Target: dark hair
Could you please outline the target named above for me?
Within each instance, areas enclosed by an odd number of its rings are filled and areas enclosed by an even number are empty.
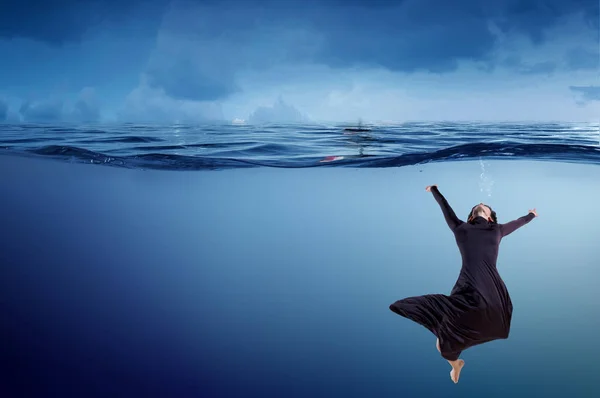
[[[488,205],[484,205],[490,210],[491,214],[492,223],[497,224],[497,217],[496,212]],[[475,205],[471,210],[467,218],[468,222],[469,222],[473,221],[471,219],[474,209],[479,205]]]

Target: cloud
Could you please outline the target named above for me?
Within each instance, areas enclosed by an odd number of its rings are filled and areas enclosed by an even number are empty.
[[[65,97],[55,97],[48,99],[24,100],[18,109],[18,113],[7,111],[7,119],[14,121],[19,121],[39,123],[81,122],[97,122],[101,120],[101,113],[94,89],[89,86],[80,91],[75,101],[70,101]],[[0,110],[0,120],[1,118],[1,108]]]
[[[179,100],[194,100],[198,101],[215,100],[225,98],[239,90],[234,81],[234,72],[232,62],[236,54],[228,54],[229,49],[221,47],[218,42],[201,42],[172,37],[167,34],[162,34],[145,72],[145,78],[149,87],[164,90],[165,94]]]
[[[144,80],[142,84],[131,92],[126,99],[123,107],[118,113],[118,117],[119,121],[150,123],[184,123],[217,122],[224,121],[223,115],[220,104],[213,102],[206,102],[183,100],[175,99],[165,94],[164,90],[150,87]]]
[[[508,68],[513,71],[524,75],[551,74],[557,70],[557,64],[552,61],[544,61],[532,63],[527,63],[522,60],[519,56],[512,55],[503,59],[498,65]]]
[[[419,98],[428,101],[455,94],[462,98],[480,91],[489,95],[507,97],[520,86],[536,92],[559,92],[563,101],[581,114],[591,110],[576,107],[565,87],[589,83],[589,75],[594,70],[599,16],[597,0],[416,0],[252,0],[139,0],[115,2],[107,0],[84,2],[72,0],[28,1],[6,0],[0,3],[0,59],[11,60],[0,64],[0,84],[9,98],[63,98],[63,106],[40,100],[27,102],[20,113],[23,119],[93,121],[118,114],[119,120],[156,122],[221,120],[221,103],[230,119],[256,112],[256,118],[270,111],[256,109],[282,93],[288,101],[316,118],[401,118],[419,114],[425,105],[411,107]],[[78,90],[86,86],[97,86],[97,94],[77,97]],[[389,103],[380,100],[382,90],[389,88]],[[9,37],[25,37],[34,40],[5,40]],[[140,74],[144,82],[135,89]],[[44,65],[44,73],[39,73],[39,65]]]
[[[161,29],[176,30],[214,41],[253,43],[254,48],[262,45],[256,42],[258,30],[280,36],[291,30],[310,31],[318,36],[318,43],[304,42],[302,48],[288,48],[288,54],[311,52],[314,60],[331,66],[348,65],[379,65],[394,70],[409,71],[423,69],[439,72],[453,70],[459,60],[483,58],[493,47],[494,39],[488,25],[492,23],[504,32],[518,32],[528,36],[537,44],[547,40],[545,33],[547,29],[559,23],[566,14],[581,13],[588,26],[597,29],[599,22],[599,6],[597,0],[457,0],[402,0],[398,1],[376,0],[288,0],[284,1],[266,0],[245,1],[241,0],[131,0],[123,1],[101,0],[88,1],[68,0],[3,0],[0,4],[0,37],[12,38],[21,37],[57,44],[82,41],[89,32],[98,32],[98,26],[110,29],[141,21],[156,34]],[[272,37],[271,43],[279,41]]]
[[[92,1],[63,0],[1,0],[0,5],[0,37],[12,38],[19,37],[42,41],[50,44],[57,45],[80,41],[90,29],[102,24],[116,26],[125,22],[142,19],[148,23],[157,25],[164,10],[169,3],[167,0],[129,1],[98,0]]]
[[[596,51],[592,51],[585,49],[581,47],[576,47],[567,52],[565,56],[566,63],[568,68],[573,71],[584,70],[590,70],[597,71],[600,67],[600,50],[596,47]]]
[[[597,0],[504,0],[497,2],[493,7],[497,8],[493,15],[493,20],[504,32],[513,31],[522,33],[526,35],[534,42],[539,44],[549,39],[546,35],[547,30],[561,22],[565,16],[576,13],[582,14],[586,23],[593,28],[598,28],[599,10],[599,4]]]
[[[530,65],[524,65],[519,71],[520,73],[527,74],[552,74],[557,68],[557,64],[551,61],[544,61],[542,62],[538,62],[534,64]]]
[[[11,108],[9,101],[0,98],[0,122],[16,123],[20,123],[21,119],[20,115]]]
[[[82,90],[76,102],[70,115],[72,119],[82,122],[96,122],[100,120],[100,109],[95,96],[95,89],[88,87]]]
[[[407,0],[386,5],[370,6],[365,3],[334,8],[330,2],[315,3],[310,7],[301,7],[299,2],[287,2],[278,6],[273,3],[262,8],[255,3],[208,4],[196,7],[188,3],[177,3],[165,18],[161,29],[171,32],[173,38],[184,37],[200,43],[197,48],[203,62],[237,67],[258,68],[274,63],[301,62],[321,64],[336,67],[382,67],[392,70],[412,72],[421,69],[436,72],[453,71],[459,60],[481,58],[493,47],[494,39],[480,10],[482,2],[471,0],[463,1],[463,7],[430,0]],[[206,51],[205,45],[208,41],[219,44],[216,51]]]
[[[310,119],[293,106],[286,103],[280,96],[277,101],[273,105],[268,107],[264,106],[259,107],[249,116],[248,121],[251,124],[278,123],[299,123],[306,122]]]
[[[43,123],[48,122],[57,122],[63,120],[63,101],[59,100],[42,100],[40,101],[26,101],[20,106],[19,112],[23,120],[27,122],[39,122]]]
[[[581,102],[585,103],[593,101],[600,101],[600,86],[593,86],[571,86],[569,87],[571,91],[581,96]]]
[[[0,100],[0,121],[4,121],[7,119],[8,115],[8,106],[7,102],[1,99]]]
[[[287,56],[293,58],[299,53],[315,62],[337,67],[358,66],[381,66],[391,70],[410,72],[417,70],[437,72],[453,71],[460,60],[477,60],[486,58],[494,48],[496,38],[490,27],[491,23],[503,32],[516,32],[526,35],[539,44],[546,40],[545,32],[571,13],[583,13],[598,20],[598,2],[594,0],[549,0],[539,1],[503,0],[493,3],[486,0],[463,0],[450,3],[444,0],[405,0],[398,2],[381,2],[374,6],[365,1],[356,1],[343,7],[336,6],[338,2],[315,2],[309,7],[303,7],[300,1],[288,1],[278,6],[273,2],[254,2],[250,3],[232,2],[217,5],[193,6],[188,3],[176,3],[171,12],[165,19],[164,28],[193,35],[197,39],[222,40],[228,50],[237,43],[247,45],[272,58],[273,52],[280,56],[282,49],[287,49]],[[293,31],[311,33],[303,36],[290,37]],[[235,53],[242,56],[241,64],[247,56],[243,49]]]
[[[341,1],[307,1],[291,0],[280,2],[263,0],[251,2],[235,1],[174,1],[162,19],[156,46],[145,71],[149,87],[160,90],[176,99],[201,101],[226,99],[240,91],[240,74],[288,65],[320,65],[336,69],[383,69],[404,73],[427,72],[437,74],[455,72],[463,62],[487,63],[487,71],[493,70],[494,53],[497,49],[499,34],[524,35],[539,46],[548,40],[547,32],[570,14],[582,13],[586,16],[598,15],[597,0],[552,0],[538,1],[504,0],[492,3],[486,0],[464,0],[450,3],[444,0],[405,0],[397,2],[380,2],[354,1],[343,5]],[[515,71],[522,74],[551,74],[557,69],[556,60],[543,59],[515,65]]]

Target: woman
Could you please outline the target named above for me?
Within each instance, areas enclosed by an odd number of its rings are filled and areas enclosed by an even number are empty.
[[[496,339],[506,339],[509,334],[513,307],[508,291],[497,270],[496,263],[501,239],[531,221],[538,214],[534,208],[527,215],[505,224],[498,224],[495,212],[488,206],[481,203],[472,208],[466,223],[457,218],[454,212],[444,197],[438,190],[436,185],[426,187],[426,191],[431,192],[441,208],[447,224],[453,232],[462,257],[462,268],[458,279],[450,295],[435,294],[406,298],[390,305],[391,311],[416,322],[430,330],[437,338],[437,349],[452,367],[450,375],[454,383],[458,382],[464,361],[458,357],[464,349]]]

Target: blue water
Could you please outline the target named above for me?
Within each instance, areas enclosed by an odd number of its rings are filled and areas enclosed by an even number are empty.
[[[600,202],[599,125],[576,124],[416,124],[371,127],[373,131],[346,135],[340,126],[167,126],[1,126],[0,187],[0,324],[2,329],[0,397],[349,397],[599,397],[600,345],[596,335],[600,327],[600,261],[600,224],[594,220],[594,210]],[[460,270],[460,254],[437,205],[424,186],[436,183],[461,218],[480,200],[493,206],[501,223],[519,217],[535,206],[540,216],[502,242],[498,265],[515,305],[510,339],[480,345],[464,352],[465,367],[457,386],[450,381],[448,363],[439,356],[431,332],[389,311],[389,304],[400,298],[427,293],[449,293]]]
[[[183,125],[161,126],[125,125],[111,126],[96,126],[0,125],[0,148],[23,154],[32,154],[87,163],[99,163],[124,167],[158,169],[218,169],[259,166],[282,167],[346,166],[359,167],[377,167],[404,166],[427,162],[477,158],[518,158],[600,163],[600,125],[591,123],[549,123],[545,124],[483,123],[407,123],[390,126],[360,126],[367,131],[345,131],[354,126],[294,125],[239,126],[231,125],[191,126]]]

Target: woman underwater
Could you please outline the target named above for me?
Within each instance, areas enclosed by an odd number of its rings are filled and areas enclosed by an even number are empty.
[[[496,265],[500,243],[503,238],[528,223],[537,216],[536,209],[530,210],[527,215],[505,224],[498,224],[495,212],[487,205],[480,203],[472,208],[466,223],[458,218],[436,185],[426,187],[426,191],[431,192],[441,208],[446,222],[453,232],[462,257],[462,268],[457,281],[449,296],[441,294],[432,294],[407,298],[395,302],[389,307],[392,311],[425,327],[437,337],[437,349],[452,367],[450,375],[454,383],[458,382],[465,361],[459,358],[462,351],[470,347],[497,339],[506,339],[509,335],[513,306],[507,289],[497,270]]]

